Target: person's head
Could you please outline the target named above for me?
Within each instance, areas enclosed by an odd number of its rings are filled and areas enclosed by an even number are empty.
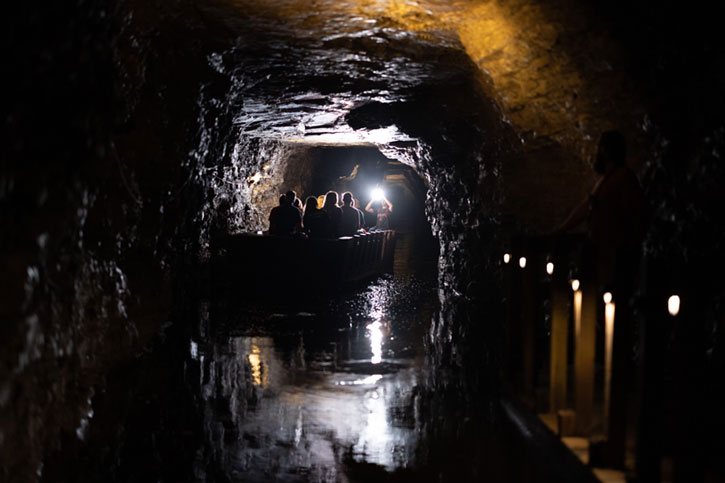
[[[626,142],[624,137],[619,131],[612,130],[603,132],[600,138],[597,153],[593,167],[597,173],[602,174],[606,172],[608,165],[621,166],[625,164],[626,158]]]
[[[279,198],[279,205],[282,206],[286,204],[287,199],[286,195],[282,194]]]
[[[290,191],[287,191],[286,196],[290,201],[291,204],[293,204],[295,199],[297,199],[296,194],[296,192],[292,190],[288,190]]]
[[[344,205],[347,206],[351,206],[353,202],[353,198],[352,193],[349,192],[345,192],[342,196],[342,200]]]
[[[317,210],[318,209],[318,205],[317,198],[313,196],[309,196],[306,201],[305,206],[305,214],[313,212]]]
[[[330,207],[337,206],[338,202],[338,193],[334,191],[330,191],[325,195],[325,200],[324,207],[328,208]]]

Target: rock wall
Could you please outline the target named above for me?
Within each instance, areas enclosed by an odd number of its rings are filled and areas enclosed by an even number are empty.
[[[13,5],[3,19],[4,44],[9,48],[6,64],[12,73],[6,92],[0,177],[0,257],[3,269],[0,296],[0,341],[0,479],[11,481],[35,480],[43,476],[43,459],[72,440],[82,439],[93,414],[92,399],[109,368],[135,354],[168,319],[178,269],[193,262],[201,228],[194,225],[193,215],[201,192],[190,180],[196,123],[196,102],[201,77],[210,75],[201,46],[203,21],[182,1],[171,10],[157,3],[94,1],[69,10],[63,6]],[[177,15],[188,15],[180,24]]]

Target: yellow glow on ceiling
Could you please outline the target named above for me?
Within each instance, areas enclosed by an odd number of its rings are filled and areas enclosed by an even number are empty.
[[[315,32],[324,35],[358,31],[362,28],[392,27],[409,31],[426,38],[435,35],[458,38],[469,57],[490,80],[489,94],[500,103],[504,114],[519,131],[552,137],[582,153],[582,143],[588,147],[591,134],[602,129],[595,125],[608,107],[586,94],[592,87],[558,41],[563,31],[585,32],[588,26],[575,13],[563,12],[568,7],[540,5],[534,0],[476,0],[460,1],[438,0],[232,0],[234,8],[249,13],[259,14],[283,21],[287,26],[304,34]],[[606,40],[603,36],[588,40],[586,32],[580,37],[596,47]],[[611,88],[598,95],[610,96]],[[343,143],[367,141],[344,139]],[[323,143],[338,141],[318,140]]]

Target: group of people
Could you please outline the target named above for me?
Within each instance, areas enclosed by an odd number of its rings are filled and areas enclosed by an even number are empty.
[[[309,196],[303,204],[294,191],[291,190],[280,196],[279,205],[271,210],[269,217],[269,234],[279,236],[295,236],[303,234],[311,238],[336,238],[342,236],[351,236],[366,228],[365,214],[359,207],[359,203],[350,192],[343,193],[341,204],[337,192],[332,191],[318,197]],[[372,229],[384,230],[389,229],[389,215],[394,207],[384,196],[378,200],[371,200],[364,210],[376,215],[376,223]]]

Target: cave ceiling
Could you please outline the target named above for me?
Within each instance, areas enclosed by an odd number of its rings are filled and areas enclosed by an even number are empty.
[[[460,75],[460,61],[453,52],[461,51],[481,73],[483,88],[500,108],[505,121],[513,127],[526,151],[534,151],[554,143],[576,158],[585,159],[591,154],[598,132],[614,127],[634,133],[645,116],[622,64],[620,51],[605,27],[586,5],[567,0],[540,2],[532,0],[490,1],[323,0],[311,1],[283,0],[216,1],[204,5],[207,14],[223,18],[230,31],[241,32],[235,48],[211,60],[220,69],[233,74],[238,111],[235,121],[249,135],[310,142],[379,144],[411,140],[409,133],[399,131],[393,121],[378,115],[377,126],[357,126],[349,122],[349,113],[359,106],[402,103],[410,100],[418,85],[443,84]]]

